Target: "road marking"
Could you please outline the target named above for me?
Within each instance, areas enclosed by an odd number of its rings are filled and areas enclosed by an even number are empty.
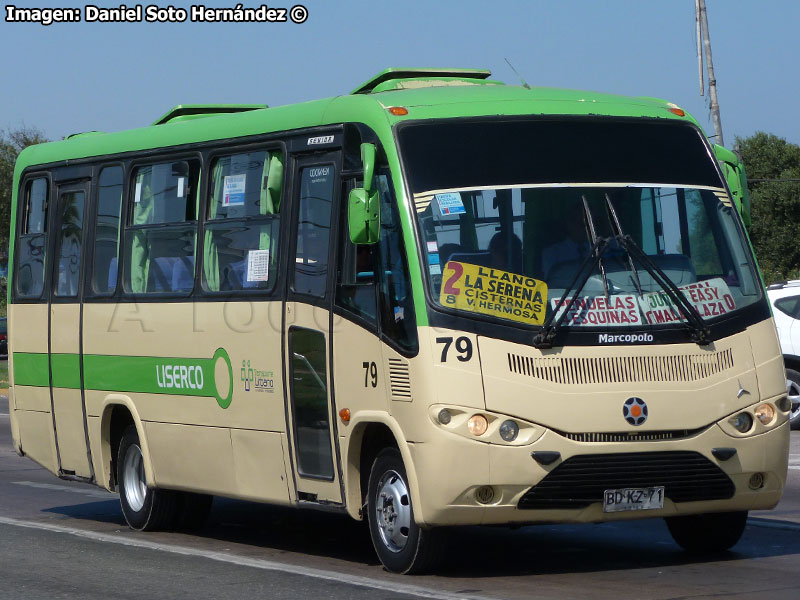
[[[800,470],[800,466],[789,466],[788,468],[791,470]]]
[[[753,517],[749,517],[746,524],[767,528],[795,531],[800,531],[800,523],[781,521],[776,519]]]
[[[62,492],[69,492],[111,500],[116,498],[116,495],[106,491],[87,489],[51,484],[26,481],[15,481],[10,483],[23,486]]]
[[[161,551],[180,555],[206,558],[211,560],[270,571],[281,572],[388,592],[438,600],[489,600],[489,597],[454,592],[440,591],[395,581],[383,581],[378,579],[313,568],[242,556],[179,546],[157,543],[125,536],[113,535],[89,531],[47,523],[26,521],[0,516],[0,524],[68,534],[96,541]]]

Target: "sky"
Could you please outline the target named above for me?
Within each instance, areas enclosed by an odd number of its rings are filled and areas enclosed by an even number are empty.
[[[658,97],[672,101],[694,115],[709,136],[714,133],[706,97],[700,97],[693,0],[496,0],[278,0],[269,7],[290,9],[298,1],[308,9],[305,23],[125,23],[56,23],[49,25],[0,21],[0,128],[37,127],[51,140],[86,130],[115,131],[149,125],[176,104],[207,103],[253,103],[274,106],[345,94],[386,67],[490,68],[495,79],[516,84],[518,80],[506,58],[530,85]],[[800,67],[800,2],[794,0],[706,0],[725,146],[733,147],[735,136],[746,137],[763,130],[800,145]],[[79,7],[84,17],[86,1],[41,2],[13,2],[19,8]],[[214,0],[206,8],[234,8],[236,1]],[[260,1],[243,1],[244,7],[259,7]],[[118,7],[121,3],[95,2],[97,6]],[[172,6],[188,8],[191,3],[172,2]],[[169,0],[151,4],[168,8]]]

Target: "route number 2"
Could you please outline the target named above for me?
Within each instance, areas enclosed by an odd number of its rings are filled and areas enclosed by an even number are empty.
[[[459,362],[467,362],[471,360],[473,353],[472,341],[467,337],[463,336],[455,339],[455,349],[457,353],[456,357]],[[443,344],[441,356],[441,362],[446,362],[449,349],[453,345],[454,337],[436,337],[436,343]]]

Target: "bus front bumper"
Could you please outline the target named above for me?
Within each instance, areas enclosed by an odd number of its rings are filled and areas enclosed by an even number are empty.
[[[785,423],[768,432],[736,440],[713,424],[697,435],[678,440],[612,443],[598,442],[575,442],[548,430],[534,443],[522,446],[504,446],[479,442],[438,430],[425,442],[409,445],[419,487],[419,506],[414,508],[417,520],[425,526],[534,523],[541,522],[595,522],[716,512],[771,509],[780,501],[786,479],[789,447],[789,424]],[[693,453],[693,460],[703,463],[703,470],[686,469],[690,499],[677,502],[670,498],[670,483],[666,482],[666,496],[662,508],[608,513],[603,510],[602,491],[596,493],[596,501],[572,508],[561,508],[547,508],[543,502],[533,502],[533,508],[520,508],[520,500],[559,466],[573,457],[613,455],[615,464],[624,465],[628,459],[649,461],[653,452],[685,457]],[[703,491],[709,472],[713,472],[715,481],[725,487],[724,480],[729,480],[725,498],[692,500],[692,489]],[[531,456],[535,452],[558,452],[560,457],[549,465],[541,464]],[[597,456],[600,467],[594,470],[594,486],[603,489],[603,456]],[[735,448],[736,454],[724,460],[716,457],[711,452],[716,448]],[[609,488],[637,487],[633,476],[630,486],[621,485],[618,471],[615,482]],[[757,473],[763,475],[763,484],[754,490],[751,484],[758,479]],[[571,490],[560,490],[555,494],[569,498]],[[562,477],[560,485],[575,485]],[[680,473],[682,464],[678,462],[672,466]],[[651,485],[661,485],[657,479]]]

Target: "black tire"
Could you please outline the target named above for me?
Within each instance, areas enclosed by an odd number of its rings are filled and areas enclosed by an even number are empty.
[[[136,426],[130,425],[125,431],[120,443],[117,462],[117,480],[123,514],[128,524],[132,529],[140,531],[152,531],[168,529],[175,523],[178,495],[173,491],[148,488],[145,483],[142,451]]]
[[[791,402],[790,423],[790,427],[795,430],[800,429],[800,372],[786,367],[787,387],[788,394]]]
[[[675,517],[669,517],[665,519],[670,532],[676,543],[686,550],[693,553],[708,553],[721,552],[732,548],[740,539],[744,531],[748,514],[746,510],[741,512],[713,513]]]
[[[370,474],[367,493],[367,507],[370,535],[378,557],[387,570],[400,574],[428,572],[439,564],[443,551],[443,535],[441,530],[420,528],[415,522],[413,508],[407,482],[407,476],[400,452],[395,448],[388,448],[381,451],[375,459]]]
[[[176,521],[176,528],[183,530],[194,530],[201,529],[205,524],[210,513],[213,502],[213,496],[205,494],[192,493],[188,492],[179,492]]]

